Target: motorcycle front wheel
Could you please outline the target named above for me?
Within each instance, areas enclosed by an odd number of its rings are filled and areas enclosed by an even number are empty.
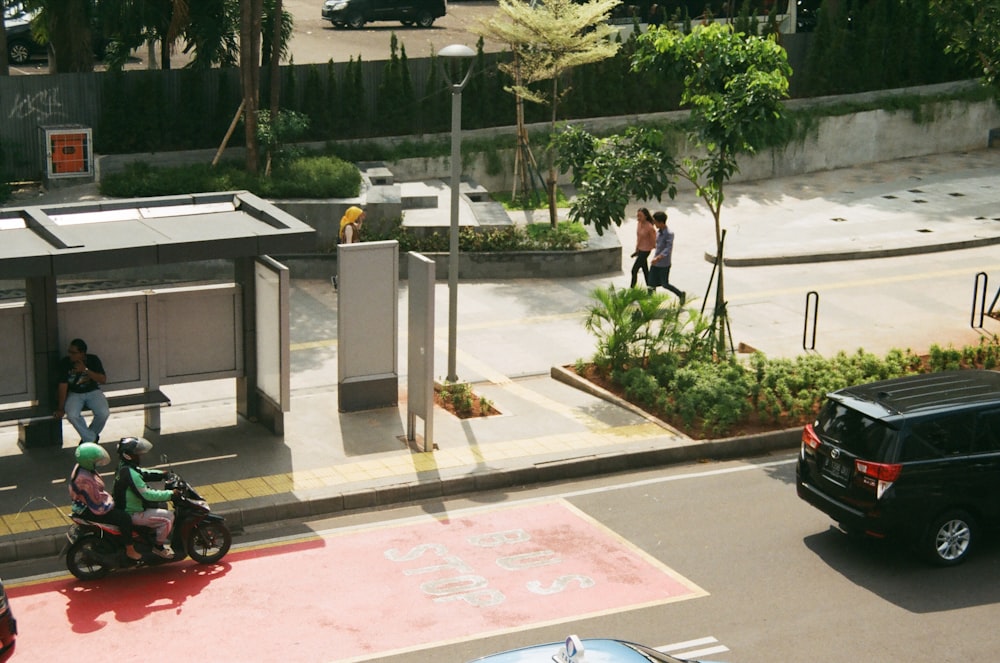
[[[189,537],[185,544],[188,555],[197,562],[203,564],[209,564],[217,562],[229,551],[232,539],[230,531],[224,522],[205,522],[191,530]]]
[[[114,547],[109,541],[92,536],[85,536],[71,544],[66,554],[67,569],[77,578],[83,580],[92,580],[102,578],[108,574],[112,569],[107,560],[113,558],[115,551]]]

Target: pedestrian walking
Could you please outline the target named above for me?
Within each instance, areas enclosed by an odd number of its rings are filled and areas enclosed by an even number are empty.
[[[653,214],[653,222],[657,232],[654,252],[649,273],[648,290],[651,294],[659,286],[666,288],[675,294],[679,299],[681,307],[686,302],[686,293],[673,286],[669,280],[674,240],[674,233],[667,226],[667,214],[662,211],[658,211]]]
[[[634,288],[637,284],[639,270],[642,272],[644,282],[649,285],[648,257],[655,247],[657,231],[652,218],[648,209],[644,207],[637,210],[637,227],[636,246],[635,251],[630,255],[635,259],[631,269],[631,278],[630,287]]]

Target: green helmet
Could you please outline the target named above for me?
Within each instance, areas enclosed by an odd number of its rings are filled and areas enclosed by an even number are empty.
[[[93,471],[97,466],[109,464],[110,460],[109,454],[104,448],[95,443],[90,442],[86,442],[79,445],[75,452],[75,457],[78,464],[84,468]]]

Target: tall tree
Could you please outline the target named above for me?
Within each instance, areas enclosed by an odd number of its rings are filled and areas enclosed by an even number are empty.
[[[93,6],[91,0],[30,0],[24,5],[30,9],[41,9],[38,20],[41,24],[39,28],[49,43],[49,73],[93,72],[94,58],[92,43],[92,12]]]
[[[160,68],[171,69],[171,55],[180,41],[184,52],[194,54],[188,67],[205,69],[215,66],[236,66],[238,58],[239,0],[105,0],[97,4],[100,26],[109,43],[104,59],[109,69],[123,69],[132,51],[141,48],[143,44],[159,44]]]
[[[523,196],[531,185],[528,171],[533,163],[522,108],[523,101],[551,105],[550,123],[554,134],[558,115],[558,102],[565,89],[560,90],[560,83],[566,73],[574,67],[600,61],[615,55],[620,44],[610,39],[616,30],[608,24],[611,11],[621,0],[546,0],[540,3],[517,0],[499,0],[498,11],[473,29],[477,34],[507,45],[513,53],[513,62],[499,64],[500,68],[511,76],[513,83],[508,89],[514,96],[517,107],[517,151],[515,161],[515,188],[520,183]],[[551,225],[556,226],[556,169],[550,150],[546,185]],[[546,93],[534,84],[549,80],[549,88]]]
[[[630,198],[649,199],[667,192],[671,198],[676,194],[676,179],[688,180],[712,213],[715,227],[716,267],[713,273],[715,297],[710,333],[715,350],[721,357],[732,351],[723,275],[724,235],[721,220],[725,184],[738,169],[737,157],[753,154],[778,142],[791,69],[785,52],[772,37],[762,38],[735,32],[730,25],[712,24],[698,27],[688,35],[667,27],[654,28],[639,37],[632,67],[638,71],[654,71],[679,75],[683,81],[681,104],[691,109],[687,125],[691,153],[677,160],[669,152],[661,136],[649,129],[635,128],[623,135],[599,140],[577,129],[565,132],[555,140],[563,169],[572,168],[579,193],[570,214],[599,228],[623,221],[624,209]]]
[[[977,67],[986,83],[1000,89],[1000,0],[930,0],[931,13],[937,24],[938,31],[947,39],[946,52],[954,54],[964,61]]]

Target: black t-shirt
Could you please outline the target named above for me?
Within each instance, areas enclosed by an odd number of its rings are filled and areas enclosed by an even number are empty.
[[[76,371],[70,357],[66,356],[61,359],[58,366],[58,382],[68,384],[68,391],[74,393],[86,393],[98,389],[99,385],[94,379],[88,379],[81,381],[83,374]],[[105,372],[101,361],[98,356],[91,354],[85,354],[85,366],[90,371],[104,374]]]

